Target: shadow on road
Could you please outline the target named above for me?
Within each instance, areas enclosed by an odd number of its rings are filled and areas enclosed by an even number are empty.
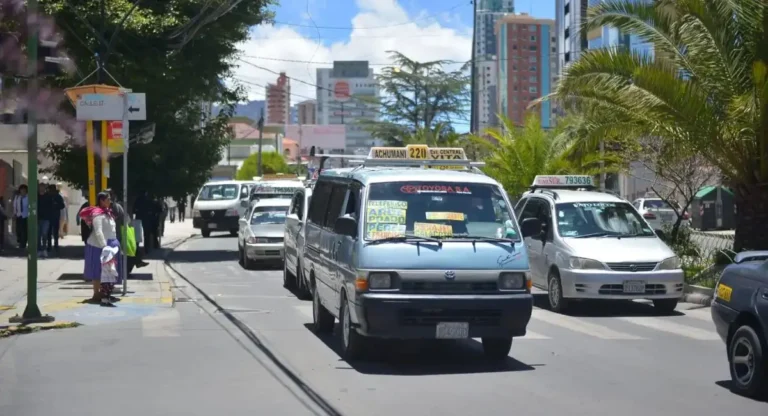
[[[738,393],[733,390],[733,382],[730,380],[724,380],[720,381],[716,381],[715,384],[723,388],[728,390],[734,394],[740,397],[760,403],[768,403],[768,392],[766,392],[762,398],[755,398],[744,396]]]
[[[528,365],[509,356],[502,362],[488,360],[482,354],[482,345],[475,340],[447,341],[428,340],[424,341],[411,341],[375,340],[376,345],[370,349],[368,357],[364,360],[346,363],[353,369],[363,374],[372,375],[396,375],[413,376],[455,374],[468,374],[531,371],[540,365]],[[337,326],[332,334],[317,336],[325,345],[341,357],[341,342],[338,334],[341,329]],[[308,323],[304,327],[311,332],[312,325]],[[347,368],[340,365],[341,369]]]
[[[572,301],[569,305],[565,315],[577,317],[626,317],[634,316],[638,317],[655,316],[661,316],[651,303],[645,303],[621,300],[584,300],[582,301]],[[534,305],[538,308],[550,310],[546,294],[534,294]],[[684,314],[675,310],[673,313],[665,316],[683,316]]]

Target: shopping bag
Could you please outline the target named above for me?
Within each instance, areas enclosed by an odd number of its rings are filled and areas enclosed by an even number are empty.
[[[123,248],[125,251],[127,256],[132,257],[136,256],[137,245],[135,233],[135,228],[128,226],[130,227],[122,226],[122,236]]]
[[[101,283],[117,283],[118,277],[119,275],[116,267],[117,263],[117,257],[118,249],[116,248],[107,246],[103,249],[100,257],[101,263],[101,277],[100,279]]]

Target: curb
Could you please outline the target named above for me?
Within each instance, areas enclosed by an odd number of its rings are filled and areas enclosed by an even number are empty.
[[[164,254],[161,260],[162,264],[162,268],[169,281],[161,283],[161,303],[170,305],[171,308],[175,305],[175,301],[172,290],[173,282],[172,274],[168,272],[167,268],[169,264],[169,259],[172,254],[178,247],[197,236],[197,234],[190,234],[189,236],[181,238],[170,243],[166,248],[168,249]]]
[[[684,301],[690,303],[702,305],[706,306],[710,306],[712,302],[714,295],[714,288],[709,288],[701,286],[685,284],[684,291]]]

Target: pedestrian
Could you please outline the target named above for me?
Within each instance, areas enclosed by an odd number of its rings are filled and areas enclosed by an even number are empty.
[[[78,210],[78,214],[76,219],[77,223],[80,227],[81,238],[84,244],[85,244],[89,236],[91,231],[89,226],[85,222],[81,220],[80,213],[86,208],[90,206],[89,201],[85,201]]]
[[[64,238],[68,233],[68,221],[69,217],[68,213],[69,205],[69,199],[67,193],[62,191],[62,185],[60,182],[56,184],[56,188],[58,192],[61,196],[64,203],[64,208],[62,208],[59,223],[59,234],[60,238]]]
[[[155,238],[157,227],[155,224],[155,217],[152,201],[146,191],[142,191],[137,198],[134,204],[134,212],[137,219],[141,221],[142,226],[145,254],[149,254],[153,248],[153,244],[156,240]]]
[[[46,249],[47,255],[51,255],[52,247],[58,257],[60,253],[59,246],[61,214],[65,207],[65,201],[54,184],[49,184],[47,190],[50,208],[49,219],[50,224],[46,239],[47,241]]]
[[[110,249],[119,249],[115,217],[111,208],[111,199],[108,192],[100,192],[97,196],[97,205],[93,207],[87,207],[81,211],[79,215],[82,221],[92,228],[85,247],[84,278],[93,282],[93,297],[91,301],[100,303],[101,306],[116,306],[112,303],[117,300],[111,295],[115,284],[120,281],[121,262],[119,256],[116,261],[117,279],[106,279],[102,283],[102,253]]]
[[[6,230],[7,226],[8,213],[7,213],[4,201],[4,197],[0,196],[0,252],[4,252]]]
[[[38,257],[45,258],[50,250],[50,238],[49,238],[51,223],[51,218],[54,214],[54,207],[52,195],[47,192],[47,186],[42,183],[38,183],[38,189],[39,193],[38,198]]]
[[[171,223],[174,223],[176,218],[176,214],[177,204],[175,199],[173,198],[166,198],[165,202],[167,206],[168,212],[168,216],[170,220]]]
[[[158,198],[155,201],[155,208],[156,212],[158,212],[156,220],[158,225],[157,233],[156,234],[157,238],[156,247],[160,247],[161,243],[161,239],[164,235],[165,222],[168,216],[168,205],[164,199]]]
[[[28,186],[23,184],[19,186],[17,195],[14,198],[13,205],[14,209],[13,211],[15,219],[15,223],[17,238],[18,248],[22,250],[27,247],[28,237],[28,218],[29,214],[28,195]]]
[[[177,203],[178,213],[180,222],[185,222],[186,206],[187,199],[186,196],[178,200]]]
[[[112,189],[108,189],[103,192],[108,193],[112,201],[111,208],[115,218],[116,225],[118,232],[118,240],[120,243],[121,247],[124,247],[122,240],[123,228],[126,223],[126,212],[123,207],[119,202],[117,195]],[[128,264],[134,264],[135,268],[140,268],[150,265],[141,258],[138,249],[135,257],[128,257]]]

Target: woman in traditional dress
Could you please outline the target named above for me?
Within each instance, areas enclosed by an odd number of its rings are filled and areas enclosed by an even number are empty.
[[[116,306],[112,303],[117,300],[111,295],[115,285],[121,281],[119,274],[114,278],[102,278],[102,253],[106,247],[119,249],[119,244],[117,238],[116,221],[111,209],[111,199],[108,192],[102,192],[97,195],[97,206],[84,208],[79,214],[82,221],[88,225],[91,232],[86,242],[85,253],[84,278],[93,282],[94,295],[92,301],[97,302],[104,306]],[[121,270],[120,264],[116,264],[117,271]],[[117,255],[117,263],[121,262]]]

